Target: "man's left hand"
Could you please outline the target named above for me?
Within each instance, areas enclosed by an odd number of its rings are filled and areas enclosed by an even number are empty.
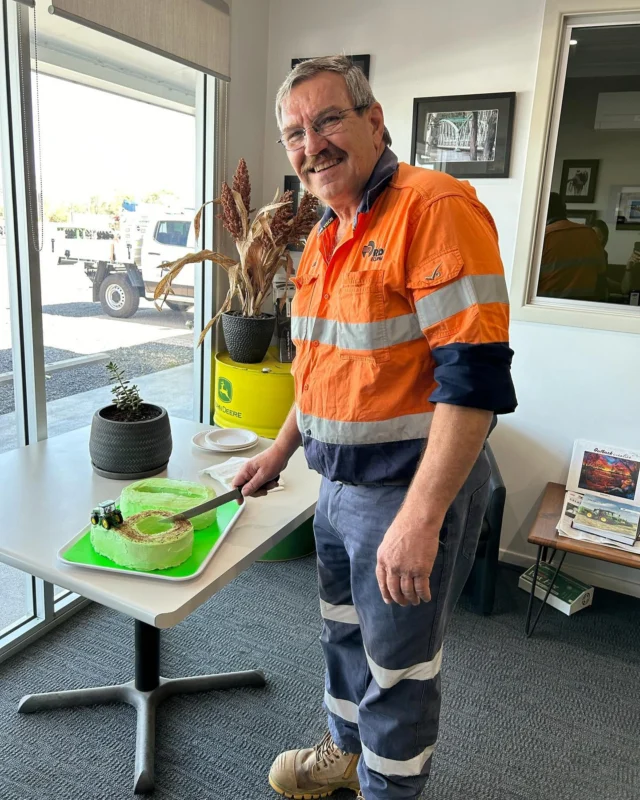
[[[422,601],[428,602],[431,598],[429,581],[438,550],[440,529],[410,518],[400,513],[388,530],[378,550],[376,574],[381,593],[386,603],[395,602],[402,606],[417,605]]]

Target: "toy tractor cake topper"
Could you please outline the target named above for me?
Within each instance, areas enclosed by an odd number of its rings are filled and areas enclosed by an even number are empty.
[[[91,514],[91,524],[94,526],[101,526],[108,530],[114,527],[118,527],[123,521],[123,516],[120,510],[116,507],[116,503],[112,500],[108,500],[100,503],[97,507],[94,508]]]

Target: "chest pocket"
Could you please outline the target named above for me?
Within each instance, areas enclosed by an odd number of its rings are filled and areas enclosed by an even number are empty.
[[[292,339],[303,340],[309,338],[313,327],[313,303],[318,282],[318,276],[311,274],[300,277],[295,277],[291,279],[296,287],[296,291],[292,303]]]
[[[341,359],[377,363],[388,361],[390,357],[387,320],[385,314],[384,289],[384,270],[368,270],[366,271],[347,273],[338,287],[340,320],[338,324],[338,339],[337,343]]]

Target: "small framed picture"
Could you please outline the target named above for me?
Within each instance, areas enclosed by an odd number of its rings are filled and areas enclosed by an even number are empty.
[[[560,193],[563,201],[569,203],[593,203],[595,198],[599,165],[599,160],[564,160],[563,165]]]
[[[635,231],[640,230],[640,187],[628,186],[624,186],[620,192],[616,207],[616,230],[624,230]]]
[[[512,92],[502,93],[420,98],[414,99],[411,153],[411,163],[422,168],[446,172],[458,178],[505,178],[509,176],[510,159],[516,94]]]
[[[594,210],[567,209],[567,218],[569,221],[584,225],[591,227],[597,218],[598,216],[598,212]]]
[[[297,214],[300,202],[306,191],[303,185],[297,175],[286,175],[284,179],[284,191],[293,191],[293,215]],[[326,207],[319,203],[318,210],[318,222],[322,217]],[[295,246],[289,244],[288,249],[295,251],[302,251],[305,247],[302,245]]]
[[[370,54],[358,55],[347,56],[354,64],[362,70],[368,80],[369,79],[370,65]],[[297,64],[310,59],[309,58],[298,58],[292,59],[291,66],[292,70]]]
[[[300,201],[304,195],[305,189],[297,175],[286,175],[284,179],[284,192],[291,191],[293,194],[293,215],[297,214]]]

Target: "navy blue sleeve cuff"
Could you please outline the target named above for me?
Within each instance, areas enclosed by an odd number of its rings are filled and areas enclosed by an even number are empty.
[[[443,403],[489,410],[497,414],[513,413],[517,405],[517,401],[511,375],[511,364],[513,352],[507,343],[476,344],[455,343],[436,348],[431,352],[436,363],[434,376],[438,386],[429,399],[433,403]]]

